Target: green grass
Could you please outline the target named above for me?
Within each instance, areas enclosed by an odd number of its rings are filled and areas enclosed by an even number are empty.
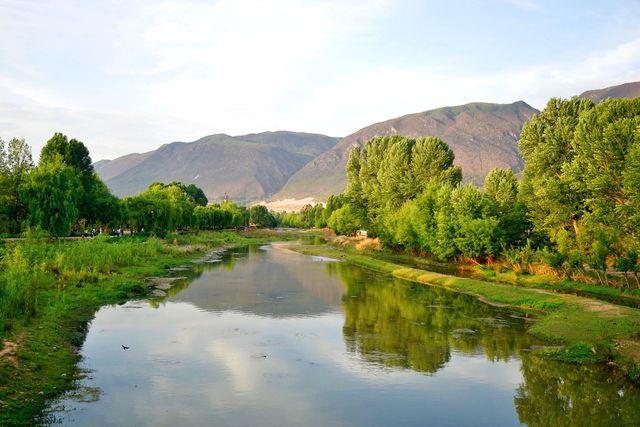
[[[640,307],[640,289],[634,288],[606,287],[599,284],[585,283],[574,280],[560,278],[550,274],[535,274],[517,273],[502,267],[498,272],[495,268],[488,266],[476,266],[473,270],[472,276],[485,280],[500,283],[504,283],[516,285],[524,287],[531,287],[539,289],[545,289],[562,293],[576,294],[634,307]],[[619,285],[623,283],[619,281]]]
[[[351,245],[344,246],[332,246],[342,254],[348,254],[352,256],[364,256],[396,265],[406,266],[460,277],[471,278],[497,283],[547,290],[554,292],[579,295],[619,304],[640,308],[640,289],[635,288],[632,280],[632,288],[622,288],[623,280],[619,279],[617,283],[619,287],[606,287],[599,284],[585,283],[555,276],[551,274],[530,274],[523,272],[516,272],[501,265],[473,265],[449,262],[440,262],[428,257],[421,257],[402,252],[398,253],[385,249],[378,251],[358,251]]]
[[[473,295],[490,304],[511,307],[536,318],[528,331],[534,335],[553,343],[564,344],[566,348],[553,352],[546,352],[549,357],[578,363],[601,362],[605,359],[618,365],[632,377],[639,372],[640,362],[640,310],[580,296],[553,292],[547,289],[535,289],[533,281],[526,287],[470,278],[458,277],[405,266],[380,259],[371,254],[359,254],[352,251],[330,246],[301,246],[296,249],[306,254],[330,256],[400,278],[433,286],[438,286],[457,292]]]
[[[86,240],[62,241],[28,240],[0,245],[0,340],[5,339],[18,343],[17,366],[5,358],[0,359],[0,425],[33,425],[41,414],[48,400],[71,388],[76,377],[77,349],[84,340],[88,324],[99,307],[106,304],[122,303],[130,299],[144,297],[149,290],[143,285],[144,277],[167,274],[168,268],[186,263],[213,247],[237,245],[299,238],[298,234],[285,234],[266,231],[245,232],[214,232],[169,236],[166,241],[153,238],[98,238]]]
[[[582,363],[580,364],[599,362],[606,362],[612,357],[613,349],[609,346],[595,345],[579,341],[576,341],[560,349],[554,349],[544,350],[543,353],[548,358],[565,362],[574,363]]]

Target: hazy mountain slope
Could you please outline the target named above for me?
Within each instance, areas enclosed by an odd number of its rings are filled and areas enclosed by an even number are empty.
[[[630,99],[640,97],[640,82],[632,82],[601,89],[586,91],[579,95],[579,98],[588,98],[592,100],[596,103],[598,103],[607,98],[625,98]]]
[[[274,132],[264,132],[237,136],[235,137],[244,141],[248,141],[260,143],[278,147],[291,152],[315,157],[336,145],[340,138],[331,137],[324,135],[299,132],[280,131]]]
[[[164,145],[154,151],[145,154],[144,159],[117,175],[105,180],[110,189],[118,196],[132,195],[141,192],[153,181],[169,182],[175,180],[200,186],[210,200],[220,200],[226,193],[232,198],[239,201],[256,200],[267,196],[279,190],[289,177],[309,160],[309,156],[288,152],[281,148],[253,142],[245,142],[227,135],[220,134],[205,137],[190,143],[177,142]],[[99,176],[110,163],[129,162],[129,156],[124,156],[124,160],[116,159],[97,169]]]
[[[146,153],[128,155],[109,161],[99,161],[94,164],[95,170],[116,195],[123,196],[135,194],[142,191],[152,182],[178,180],[199,185],[211,200],[218,200],[226,194],[237,201],[253,201],[270,197],[276,199],[314,197],[319,200],[342,191],[346,184],[345,165],[352,147],[361,145],[374,136],[401,135],[410,137],[437,136],[449,144],[456,156],[456,164],[462,167],[465,181],[481,185],[487,172],[494,167],[509,168],[519,173],[524,167],[517,148],[517,142],[522,126],[537,110],[521,101],[510,104],[473,103],[407,115],[368,126],[344,138],[335,138],[317,134],[283,131],[256,133],[232,137],[224,134],[208,136],[192,143],[172,143]],[[640,96],[640,82],[633,82],[602,89],[586,91],[579,97],[589,98],[597,102],[607,98],[632,98]]]
[[[146,153],[134,153],[123,156],[115,160],[101,160],[93,164],[95,170],[101,178],[105,181],[109,180],[123,173],[129,169],[136,166],[147,158],[152,152],[148,152]]]
[[[537,110],[521,101],[511,104],[472,103],[460,106],[441,108],[420,113],[407,115],[368,126],[342,139],[336,146],[315,158],[292,176],[284,187],[273,199],[293,198],[312,196],[321,199],[344,190],[346,183],[345,165],[352,147],[361,145],[374,136],[391,135],[395,134],[410,137],[435,136],[443,139],[454,151],[456,158],[456,164],[462,167],[466,181],[482,184],[486,173],[494,167],[509,168],[518,172],[524,167],[518,151],[517,142],[522,126]]]

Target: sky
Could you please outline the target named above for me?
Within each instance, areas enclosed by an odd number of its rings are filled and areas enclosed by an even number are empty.
[[[430,109],[478,101],[508,103],[522,100],[541,110],[550,97],[569,97],[587,90],[640,80],[640,1],[448,0],[220,0],[138,1],[110,0],[0,0],[0,137],[7,140],[13,137],[26,138],[36,156],[55,131],[85,142],[94,160],[113,158],[133,152],[145,152],[172,141],[191,141],[217,132],[233,135],[264,131],[287,130],[345,136],[375,122]]]

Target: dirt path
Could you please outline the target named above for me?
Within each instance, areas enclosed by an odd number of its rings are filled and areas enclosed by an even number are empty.
[[[19,367],[19,361],[17,357],[17,350],[23,339],[23,335],[21,334],[15,342],[7,340],[3,340],[3,346],[0,352],[0,360],[4,360],[8,362],[16,367]]]

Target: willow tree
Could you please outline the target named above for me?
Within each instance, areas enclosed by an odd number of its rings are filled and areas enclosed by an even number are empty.
[[[56,236],[64,236],[69,234],[71,224],[78,218],[78,198],[81,185],[79,175],[75,169],[67,165],[60,155],[50,157],[43,161],[29,174],[27,179],[20,187],[21,199],[25,201],[28,207],[27,225],[45,230]]]
[[[85,220],[90,224],[98,224],[103,225],[110,224],[115,225],[119,216],[119,203],[116,197],[112,195],[106,186],[94,171],[89,151],[85,144],[74,138],[70,139],[62,133],[56,133],[47,142],[41,152],[40,163],[48,163],[55,157],[59,157],[62,162],[77,172],[81,184],[77,189],[78,194],[77,199],[78,217]]]

